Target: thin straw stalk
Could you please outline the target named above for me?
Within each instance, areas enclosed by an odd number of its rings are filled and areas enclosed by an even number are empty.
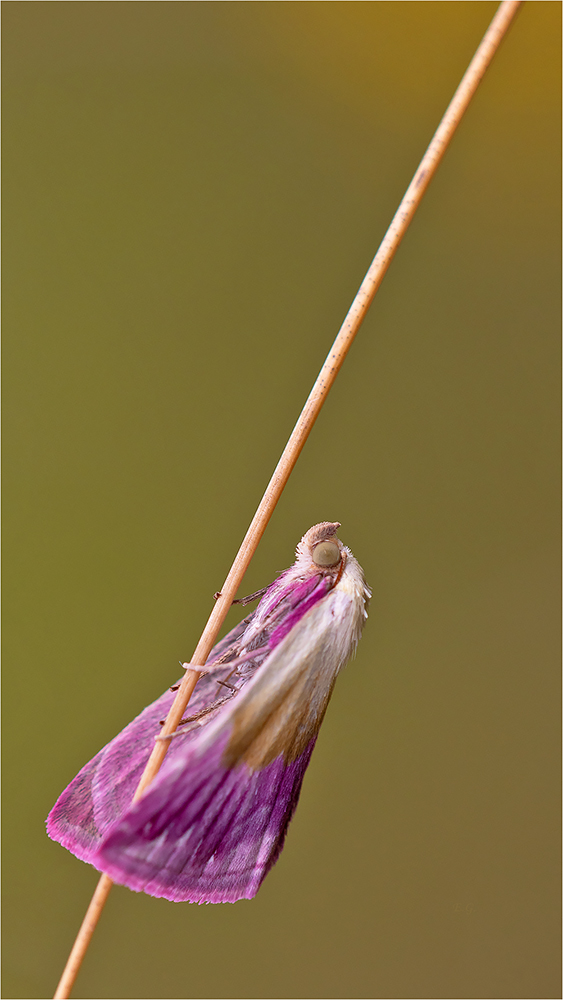
[[[459,123],[496,51],[523,0],[502,0],[421,161],[387,231],[323,365],[271,478],[229,572],[192,657],[192,669],[187,669],[162,730],[162,738],[156,742],[134,796],[135,802],[155,777],[165,757],[169,744],[166,738],[174,732],[183,716],[200,674],[196,667],[204,665],[245,573],[296,462],[382,280]],[[103,873],[98,883],[53,999],[68,998],[111,887],[113,881]]]

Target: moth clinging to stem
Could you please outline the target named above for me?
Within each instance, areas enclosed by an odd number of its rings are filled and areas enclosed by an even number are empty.
[[[155,735],[174,697],[171,689],[148,707],[84,767],[59,798],[47,820],[48,834],[76,855],[131,889],[177,901],[230,902],[253,897],[280,853],[337,674],[355,650],[365,622],[370,593],[360,564],[336,536],[339,522],[323,522],[309,529],[297,546],[295,563],[253,598],[261,597],[257,609],[213,648],[185,718],[173,740],[163,767],[141,798],[132,804],[133,795],[154,743]]]

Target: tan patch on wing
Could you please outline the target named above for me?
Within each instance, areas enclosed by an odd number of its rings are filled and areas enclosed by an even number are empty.
[[[315,692],[316,698],[311,698],[311,675],[304,671],[296,680],[288,693],[273,701],[266,702],[258,697],[233,714],[233,730],[223,757],[224,766],[231,767],[243,762],[253,770],[261,770],[282,754],[288,764],[300,757],[320,728],[334,685],[335,676],[319,699],[319,691]]]

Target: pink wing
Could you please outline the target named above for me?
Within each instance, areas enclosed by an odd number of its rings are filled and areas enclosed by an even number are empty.
[[[359,564],[334,536],[337,524],[325,522],[312,528],[299,543],[296,562],[266,590],[256,611],[216,646],[207,662],[214,666],[199,682],[189,706],[188,723],[173,740],[161,770],[137,803],[130,803],[157,733],[175,695],[169,691],[147,708],[87,765],[62,794],[48,818],[48,834],[77,855],[132,889],[178,901],[217,902],[252,898],[279,855],[338,671],[353,652],[365,621],[368,592]]]
[[[135,791],[160,729],[160,721],[166,717],[175,696],[174,691],[168,690],[145,709],[83,768],[60,796],[47,819],[47,833],[82,860],[93,863],[93,856],[110,827],[129,809]],[[179,757],[183,760],[186,748],[221,710],[220,703],[228,700],[234,692],[224,685],[233,672],[229,662],[237,659],[244,636],[252,656],[238,675],[236,697],[273,647],[280,642],[288,622],[293,623],[327,592],[327,578],[314,576],[304,580],[287,582],[283,573],[267,590],[256,611],[240,623],[213,648],[207,663],[222,659],[225,665],[213,668],[212,673],[200,677],[188,709],[189,717],[200,715],[202,720],[182,729],[171,742],[166,759],[169,764]]]
[[[84,766],[58,799],[47,819],[47,831],[50,837],[60,843],[82,860],[89,862],[108,829],[129,807],[160,728],[160,721],[165,719],[176,693],[169,689],[146,708],[120,733]],[[197,685],[188,712],[193,715],[206,709],[222,696],[217,682],[227,678],[232,668],[226,667],[211,674],[202,676]],[[252,616],[238,625],[214,647],[208,660],[214,660],[226,654],[247,628]],[[180,748],[179,741],[172,740],[167,756],[174,758]],[[183,744],[197,734],[197,728],[182,737]]]
[[[209,902],[234,902],[242,898],[252,898],[281,851],[289,823],[297,804],[302,782],[316,739],[315,731],[303,753],[288,765],[281,754],[262,770],[254,770],[243,764],[237,767],[226,767],[224,757],[229,736],[223,735],[203,756],[185,757],[181,773],[175,773],[167,766],[143,797],[110,832],[97,853],[90,858],[92,864],[129,888],[174,901]]]
[[[253,897],[281,851],[287,828],[296,806],[304,776],[338,671],[353,650],[346,630],[342,639],[336,627],[348,610],[350,599],[335,590],[311,607],[264,661],[242,692],[174,759],[166,760],[155,781],[112,829],[91,862],[128,888],[177,901],[208,902],[230,902]]]

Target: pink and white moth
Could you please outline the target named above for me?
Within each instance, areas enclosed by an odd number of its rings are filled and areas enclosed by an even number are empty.
[[[338,672],[354,652],[365,622],[370,592],[359,563],[335,535],[340,523],[324,522],[312,527],[298,543],[295,563],[251,599],[261,597],[257,609],[213,648],[187,710],[157,777],[133,806],[132,798],[174,694],[172,688],[144,710],[79,772],[57,801],[46,822],[49,836],[120,884],[169,900],[213,903],[252,899],[279,855]]]

